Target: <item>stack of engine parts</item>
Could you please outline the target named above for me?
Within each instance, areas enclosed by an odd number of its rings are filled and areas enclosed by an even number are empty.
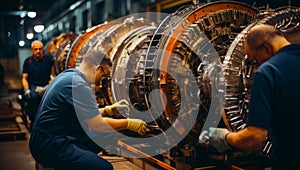
[[[206,132],[209,127],[225,127],[232,131],[238,131],[246,127],[245,118],[248,110],[247,106],[250,100],[251,83],[257,66],[247,60],[243,46],[244,38],[250,28],[257,24],[262,23],[270,24],[281,30],[292,43],[300,43],[300,8],[286,7],[270,11],[261,11],[242,3],[231,1],[202,4],[195,4],[182,7],[175,12],[167,15],[159,22],[137,16],[124,17],[112,22],[101,24],[88,29],[78,36],[72,33],[63,35],[50,41],[47,46],[48,51],[56,56],[55,68],[57,74],[66,69],[78,66],[89,49],[103,49],[110,57],[113,62],[110,75],[95,83],[95,94],[99,107],[104,107],[122,99],[130,100],[130,112],[122,114],[123,117],[138,118],[147,121],[150,131],[142,140],[143,147],[138,147],[139,152],[152,156],[156,161],[166,165],[164,169],[195,169],[203,167],[212,167],[221,169],[232,168],[248,169],[252,168],[257,169],[268,167],[272,154],[272,139],[269,138],[263,150],[251,153],[235,152],[224,155],[219,154],[212,148],[208,147],[206,143],[199,140],[199,136]],[[121,141],[121,145],[138,146],[138,142],[128,140]]]

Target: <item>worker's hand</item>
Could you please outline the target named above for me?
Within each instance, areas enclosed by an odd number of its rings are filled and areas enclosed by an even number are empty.
[[[24,96],[28,98],[30,98],[30,95],[31,91],[32,90],[28,89],[24,91]]]
[[[139,119],[129,119],[128,117],[127,121],[128,119],[128,123],[127,128],[132,131],[136,132],[141,135],[145,135],[147,129],[146,124],[143,120]]]
[[[112,105],[108,106],[105,106],[105,112],[111,117],[113,114],[114,116],[114,111],[116,111],[120,112],[122,110],[126,109],[126,112],[129,112],[129,106],[128,102],[124,99],[121,100],[117,102]]]
[[[48,87],[48,85],[47,85],[43,87],[39,86],[36,86],[35,92],[36,92],[41,96],[43,96],[44,93]]]
[[[226,140],[226,135],[230,132],[227,129],[223,128],[216,128],[210,127],[209,130],[209,145],[213,146],[218,152],[223,153],[232,149],[231,147]]]

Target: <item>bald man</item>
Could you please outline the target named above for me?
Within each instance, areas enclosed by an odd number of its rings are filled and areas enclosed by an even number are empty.
[[[29,118],[32,125],[34,120],[35,114],[40,103],[43,94],[46,89],[51,81],[53,77],[52,72],[54,61],[53,56],[49,55],[43,53],[43,49],[44,47],[42,42],[38,40],[34,40],[31,45],[32,56],[27,57],[23,63],[22,80],[22,85],[24,92],[24,97],[27,104],[25,109],[26,109]]]
[[[299,127],[300,113],[299,109],[300,101],[300,44],[292,44],[282,35],[280,31],[269,25],[260,24],[253,27],[248,32],[244,46],[248,59],[256,62],[259,66],[255,74],[252,86],[250,102],[246,122],[247,126],[243,129],[237,132],[230,132],[226,129],[218,128],[210,128],[209,137],[209,142],[217,151],[225,153],[233,149],[248,151],[261,150],[265,143],[268,135],[270,135],[274,149],[274,156],[272,165],[273,169],[288,169],[291,167],[298,167],[300,159],[299,155],[300,151],[300,143],[296,139],[299,132]]]

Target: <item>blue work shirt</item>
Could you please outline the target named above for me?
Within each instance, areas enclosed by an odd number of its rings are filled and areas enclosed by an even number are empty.
[[[99,114],[99,108],[97,107],[95,99],[89,83],[88,83],[84,74],[77,69],[68,69],[58,75],[52,82],[45,93],[42,100],[36,116],[35,123],[42,129],[52,134],[59,135],[65,135],[73,140],[80,140],[87,137],[81,125],[87,127],[85,123],[85,119],[93,117]]]
[[[30,151],[35,160],[40,163],[45,167],[50,167],[56,169],[112,169],[112,165],[107,161],[97,155],[103,149],[91,140],[88,135],[90,130],[85,121],[86,119],[91,118],[100,114],[91,88],[84,74],[80,70],[72,68],[61,72],[52,82],[46,91],[42,99],[41,104],[37,112],[34,124],[31,133],[29,144]]]
[[[246,122],[249,125],[255,126],[268,129],[270,133],[275,152],[275,162],[279,163],[283,166],[293,165],[292,161],[295,160],[300,160],[299,156],[291,154],[291,152],[300,153],[300,146],[299,141],[294,139],[294,135],[299,134],[299,128],[300,112],[299,108],[300,102],[300,44],[293,44],[284,47],[280,50],[270,59],[261,65],[255,74],[252,86],[250,102],[249,107],[249,111]],[[284,164],[284,160],[289,161],[289,164]],[[295,166],[299,164],[295,161]]]
[[[29,86],[43,86],[47,85],[50,79],[52,68],[52,67],[54,63],[54,59],[52,55],[44,54],[43,58],[37,61],[31,56],[25,59],[23,66],[23,73],[27,73],[28,74],[28,78]]]

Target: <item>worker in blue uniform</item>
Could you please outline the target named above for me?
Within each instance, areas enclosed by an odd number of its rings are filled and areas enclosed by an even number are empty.
[[[53,76],[52,71],[53,71],[54,59],[52,55],[44,54],[43,51],[44,46],[42,42],[38,40],[34,40],[31,45],[32,56],[27,57],[23,63],[22,78],[22,85],[24,92],[24,98],[26,103],[26,107],[27,113],[32,125],[34,120],[35,115],[41,100],[43,94],[46,89],[52,80]]]
[[[280,31],[269,25],[260,24],[251,28],[246,36],[245,49],[249,60],[256,61],[259,66],[255,73],[251,91],[251,96],[249,106],[249,110],[246,121],[247,126],[243,129],[237,132],[230,132],[226,129],[218,128],[210,128],[209,137],[209,143],[220,152],[226,152],[233,148],[245,151],[261,150],[265,143],[268,135],[271,136],[274,152],[274,158],[272,158],[272,169],[292,169],[299,166],[300,157],[298,155],[300,152],[300,145],[298,140],[294,139],[295,135],[299,133],[299,124],[300,116],[299,112],[300,94],[300,76],[300,44],[291,44],[283,35]]]
[[[38,110],[35,122],[32,129],[29,145],[31,152],[36,161],[45,167],[60,169],[80,169],[85,170],[94,169],[104,170],[114,169],[108,161],[96,154],[103,149],[91,140],[87,134],[88,131],[105,132],[110,133],[127,129],[142,135],[146,134],[146,123],[139,119],[115,119],[108,116],[117,110],[128,108],[128,103],[125,99],[104,108],[98,109],[91,86],[94,82],[98,82],[104,74],[108,73],[112,64],[109,57],[101,50],[89,50],[79,67],[65,70],[56,77],[49,86],[44,95],[40,106]]]

